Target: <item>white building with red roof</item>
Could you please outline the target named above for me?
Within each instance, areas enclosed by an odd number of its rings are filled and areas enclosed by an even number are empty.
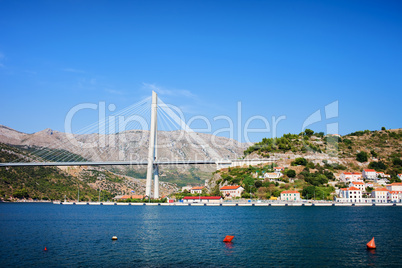
[[[220,188],[220,190],[224,196],[228,198],[241,197],[241,195],[244,190],[244,188],[238,185],[234,186],[224,186]]]
[[[397,176],[401,181],[402,179],[402,174],[398,174]]]
[[[297,191],[288,190],[286,191],[281,192],[281,200],[284,201],[299,201],[301,200],[300,195],[301,194]]]
[[[196,197],[192,196],[185,196],[187,197],[183,197],[183,203],[222,203],[223,199],[221,196],[200,196]]]
[[[392,191],[402,191],[402,183],[393,183],[386,185],[387,190]]]
[[[363,192],[364,192],[366,187],[364,182],[358,181],[353,181],[351,182],[350,182],[349,186],[352,187],[358,188],[359,189]]]
[[[190,194],[201,194],[203,189],[207,189],[206,188],[205,186],[199,186],[191,188],[190,192],[192,193]]]
[[[402,191],[389,191],[388,194],[388,199],[390,202],[397,203],[402,201]]]
[[[388,195],[389,191],[385,188],[377,188],[373,190],[371,194],[373,199],[375,203],[387,203],[388,197]]]
[[[273,168],[275,172],[280,172],[285,170],[285,168],[283,167],[275,167]]]
[[[361,181],[362,181],[362,173],[356,172],[343,172],[340,176],[340,180],[344,182]]]
[[[339,198],[336,199],[337,202],[352,202],[354,203],[359,202],[363,202],[362,197],[362,190],[358,189],[360,188],[352,187],[348,187],[350,188],[341,188],[339,192]]]
[[[363,178],[370,180],[373,180],[377,178],[377,172],[373,169],[363,169],[362,174]]]
[[[383,172],[377,172],[377,177],[386,178],[391,178],[391,175],[387,174],[386,174]]]

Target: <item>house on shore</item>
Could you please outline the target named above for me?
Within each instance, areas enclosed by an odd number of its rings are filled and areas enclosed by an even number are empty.
[[[221,203],[223,202],[223,198],[220,196],[201,196],[197,197],[187,196],[183,198],[183,203]]]
[[[288,190],[286,191],[281,192],[281,197],[279,198],[283,201],[299,201],[301,200],[300,195],[301,194],[297,191]]]
[[[364,202],[368,200],[362,200],[362,190],[361,190],[358,188],[351,186],[353,187],[345,188],[341,188],[339,192],[339,197],[336,198],[336,202],[349,202],[353,203],[360,202]]]
[[[244,188],[238,185],[234,186],[224,186],[220,188],[220,190],[225,197],[226,198],[230,198],[241,197],[241,195],[244,190]]]
[[[194,187],[190,189],[191,194],[201,194],[204,188],[205,189],[207,188],[204,186],[196,186],[198,187]]]

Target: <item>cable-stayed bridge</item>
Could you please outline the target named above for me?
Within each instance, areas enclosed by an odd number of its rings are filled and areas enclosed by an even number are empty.
[[[268,159],[242,160],[231,160],[227,157],[223,157],[210,145],[200,133],[196,133],[185,123],[184,116],[178,108],[166,104],[158,98],[156,93],[152,91],[152,97],[147,98],[106,118],[106,109],[113,111],[115,107],[110,105],[106,108],[105,104],[100,103],[97,107],[91,106],[80,107],[70,110],[66,117],[65,127],[66,131],[63,135],[49,130],[45,139],[37,137],[35,141],[36,147],[30,151],[30,158],[25,157],[26,162],[20,160],[8,163],[0,163],[0,167],[43,166],[147,166],[146,196],[151,197],[152,180],[154,180],[153,198],[159,198],[159,166],[208,165],[216,165],[218,169],[231,166],[249,165],[273,161]],[[73,134],[71,121],[76,112],[83,108],[90,109],[99,109],[99,121],[84,128]],[[183,157],[174,159],[163,154],[163,149],[173,147],[179,138],[185,139],[203,153],[203,157],[194,157],[190,161],[182,150],[176,150]],[[158,143],[158,137],[171,137],[173,132],[177,136],[164,144]],[[148,156],[141,159],[135,158],[141,153]],[[147,118],[151,118],[148,125]]]

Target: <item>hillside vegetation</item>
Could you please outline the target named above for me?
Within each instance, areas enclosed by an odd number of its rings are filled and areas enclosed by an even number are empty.
[[[335,190],[334,186],[343,187],[347,186],[337,183],[335,175],[345,171],[352,171],[361,172],[362,168],[371,168],[391,175],[391,182],[400,181],[396,174],[402,174],[402,130],[387,130],[383,129],[379,131],[359,131],[340,137],[332,135],[326,136],[322,133],[316,133],[309,129],[299,134],[286,134],[279,138],[266,138],[250,147],[244,152],[246,156],[254,154],[266,157],[280,153],[287,155],[290,160],[292,154],[302,156],[295,159],[283,172],[284,176],[275,182],[264,178],[264,173],[273,172],[274,165],[264,165],[223,169],[216,172],[212,184],[213,191],[217,191],[221,185],[241,185],[245,190],[243,197],[249,197],[250,193],[259,198],[267,199],[272,196],[278,197],[281,191],[297,189],[301,192],[304,198],[327,199],[332,199]],[[325,160],[330,157],[332,161]],[[338,163],[333,158],[338,159]]]
[[[45,200],[77,200],[79,191],[80,201],[98,201],[100,197],[102,201],[111,200],[115,195],[134,192],[140,195],[145,193],[145,181],[113,173],[113,172],[100,167],[0,167],[0,198],[4,200],[22,199]],[[28,162],[34,159],[44,161],[37,155],[31,155],[28,150],[22,150],[19,148],[0,143],[0,162]],[[162,195],[170,193],[176,190],[176,185],[162,182],[159,190]]]
[[[98,191],[92,188],[86,183],[78,179],[63,172],[55,167],[0,167],[0,196],[6,200],[10,198],[15,198],[19,199],[28,198],[40,200],[61,200],[65,198],[69,200],[76,200],[78,196],[78,187],[80,190],[80,198],[82,201],[89,200],[98,200]],[[0,162],[11,162],[20,160],[23,157],[29,157],[29,154],[7,145],[0,143]],[[101,195],[106,199],[110,199],[113,195],[108,191],[102,191]]]

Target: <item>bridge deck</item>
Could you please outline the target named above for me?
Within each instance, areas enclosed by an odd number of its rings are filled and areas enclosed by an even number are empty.
[[[96,166],[117,165],[129,165],[127,166],[136,165],[147,165],[148,162],[124,161],[107,161],[105,162],[38,162],[16,163],[0,163],[0,167],[11,167],[34,166]],[[157,165],[183,165],[216,164],[216,161],[201,161],[190,160],[186,161],[155,161],[154,164]]]

